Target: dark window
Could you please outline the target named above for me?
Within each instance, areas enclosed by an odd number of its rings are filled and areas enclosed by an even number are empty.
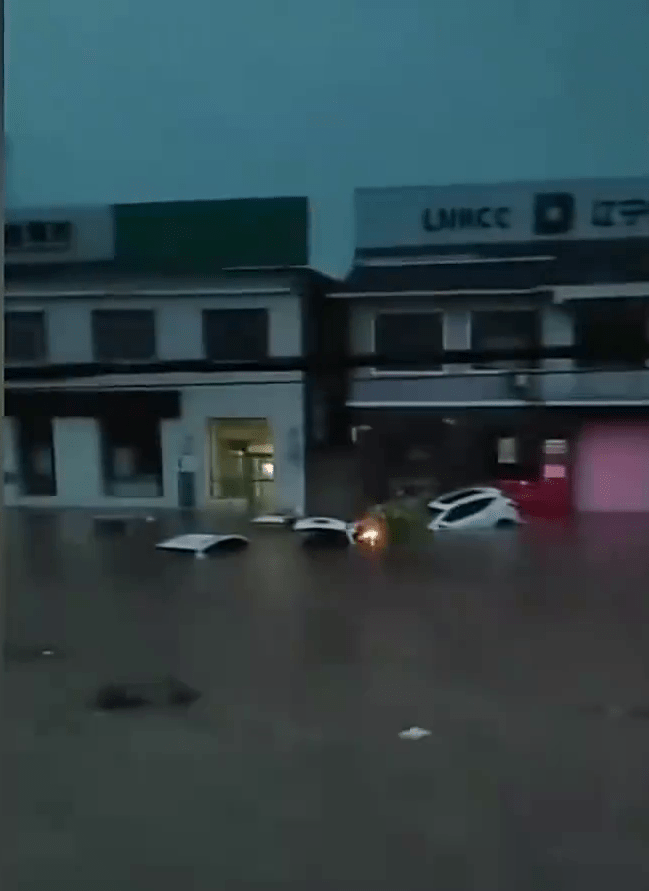
[[[44,360],[47,355],[45,325],[45,314],[41,311],[13,311],[5,313],[4,319],[5,325],[4,339],[5,357],[6,362],[35,362]]]
[[[486,498],[477,499],[467,504],[460,505],[450,510],[446,516],[443,522],[448,523],[456,522],[469,517],[480,512],[489,506],[495,499],[492,497],[484,497]]]
[[[27,225],[27,230],[28,240],[32,243],[39,244],[43,244],[47,243],[48,237],[47,225],[42,222],[32,222]]]
[[[162,459],[159,418],[144,414],[135,416],[112,416],[101,420],[101,432],[104,490],[106,495],[117,497],[157,497],[163,495],[162,472]]]
[[[540,436],[534,432],[528,431],[503,430],[500,434],[490,436],[486,450],[490,457],[490,475],[500,480],[520,479],[530,481],[538,480],[541,470],[541,460],[542,450]]]
[[[6,224],[4,230],[4,234],[5,250],[10,251],[21,248],[23,243],[23,230],[20,225],[12,224]]]
[[[429,355],[439,355],[443,350],[443,314],[439,312],[427,313],[380,313],[376,316],[375,323],[374,351],[387,360],[387,366],[382,366],[380,370],[411,370],[416,373],[416,366],[409,369],[405,366],[398,367],[390,363],[400,360],[406,360]],[[438,361],[426,365],[427,370],[441,370],[442,366]]]
[[[59,245],[64,245],[69,246],[72,239],[72,225],[68,222],[54,222],[50,224],[50,231],[49,240],[53,243]]]
[[[608,367],[631,368],[644,366],[647,343],[647,306],[640,301],[619,299],[617,300],[589,300],[578,306],[575,312],[575,342],[578,349],[584,350],[584,354],[577,357],[578,367]]]
[[[52,418],[32,416],[18,419],[17,428],[17,440],[20,487],[23,495],[32,496],[55,496],[57,492],[54,456],[53,431]]]
[[[128,361],[147,360],[155,358],[155,318],[153,310],[93,310],[92,315],[92,328],[94,356],[98,361]]]
[[[451,493],[436,500],[442,504],[451,504],[455,501],[470,497],[479,494],[480,490],[472,489],[467,489]]]
[[[8,252],[17,251],[24,251],[63,250],[69,248],[72,240],[72,224],[64,221],[51,222],[34,220],[23,224],[5,224],[5,247]]]
[[[471,349],[478,351],[516,349],[534,349],[540,345],[540,326],[538,313],[533,310],[505,310],[503,311],[476,311],[472,313],[471,328]],[[490,362],[477,361],[472,364],[476,368],[508,369],[526,367],[533,367],[538,363],[527,360],[498,360]]]
[[[217,361],[258,360],[268,356],[268,315],[266,309],[230,309],[226,310],[203,310],[203,331],[204,351],[207,359]]]

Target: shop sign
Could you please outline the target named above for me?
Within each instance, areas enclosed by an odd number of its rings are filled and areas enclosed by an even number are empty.
[[[600,200],[594,202],[592,209],[592,225],[596,227],[613,227],[617,225],[636,226],[639,220],[643,218],[649,218],[649,200],[636,198],[618,201]]]
[[[511,208],[503,206],[501,207],[482,207],[478,208],[456,207],[423,210],[422,221],[424,230],[428,232],[439,232],[445,230],[451,230],[510,229]]]

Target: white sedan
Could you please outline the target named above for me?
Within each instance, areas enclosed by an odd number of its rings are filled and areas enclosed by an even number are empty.
[[[428,508],[431,519],[427,526],[430,531],[473,529],[483,529],[497,527],[509,527],[521,524],[522,520],[516,504],[499,489],[492,487],[476,487],[459,490],[441,496],[428,503]]]

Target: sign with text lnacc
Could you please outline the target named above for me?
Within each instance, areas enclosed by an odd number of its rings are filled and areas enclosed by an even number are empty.
[[[608,239],[629,236],[649,236],[649,178],[630,178],[605,180],[588,179],[584,180],[438,187],[412,187],[357,190],[355,194],[356,231],[356,249],[361,250],[507,242],[521,242],[566,239]]]

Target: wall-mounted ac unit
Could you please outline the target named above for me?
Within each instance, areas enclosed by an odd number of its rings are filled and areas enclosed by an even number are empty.
[[[522,400],[534,400],[536,392],[536,380],[535,375],[522,371],[512,371],[509,376],[509,388],[511,393],[514,398]]]

